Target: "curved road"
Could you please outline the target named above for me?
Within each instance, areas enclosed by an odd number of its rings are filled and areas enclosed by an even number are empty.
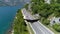
[[[55,34],[46,27],[38,21],[37,22],[31,23],[30,24],[30,25],[32,28],[35,34]],[[22,13],[24,17],[24,19],[31,19],[32,20],[36,18],[32,17],[32,15],[27,11],[26,11],[25,7],[23,10],[22,8]]]

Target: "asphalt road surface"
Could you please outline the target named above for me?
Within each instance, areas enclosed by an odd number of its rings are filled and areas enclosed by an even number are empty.
[[[45,27],[38,21],[36,22],[30,23],[30,25],[31,25],[33,29],[35,34],[54,34],[54,33]],[[28,11],[26,11],[25,7],[23,10],[22,8],[22,14],[23,12],[24,19],[28,19],[33,20],[35,18],[33,17],[32,16]]]

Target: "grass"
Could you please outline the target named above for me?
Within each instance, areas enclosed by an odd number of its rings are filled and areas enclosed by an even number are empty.
[[[60,32],[58,32],[49,25],[47,27],[56,34],[60,34]]]
[[[34,33],[29,23],[31,22],[28,22],[28,26],[32,34],[34,34]]]
[[[47,25],[45,23],[47,22],[43,23],[44,20],[41,21],[42,20],[40,20],[43,25],[44,25],[48,28],[53,32],[56,34],[60,34],[60,32],[58,32],[51,26],[49,25],[51,24]],[[45,18],[45,20],[46,20],[46,19]]]
[[[60,34],[60,32],[58,32],[54,29],[53,28],[52,26],[43,24],[44,25],[48,28],[53,32],[55,33],[53,34]]]

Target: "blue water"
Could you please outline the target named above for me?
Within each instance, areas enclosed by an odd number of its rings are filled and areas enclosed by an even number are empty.
[[[6,7],[2,6],[0,8],[0,34],[4,34],[5,31],[6,33],[6,31],[9,27],[9,25],[10,27],[12,22],[14,18],[14,17],[16,14],[17,10],[22,8],[23,6],[23,4],[18,5],[20,6],[12,6],[14,7],[10,6],[4,6]]]

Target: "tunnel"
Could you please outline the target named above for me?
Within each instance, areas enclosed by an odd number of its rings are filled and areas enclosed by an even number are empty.
[[[40,19],[29,20],[31,19],[23,19],[26,20],[28,22],[34,23],[32,22],[36,22]]]

